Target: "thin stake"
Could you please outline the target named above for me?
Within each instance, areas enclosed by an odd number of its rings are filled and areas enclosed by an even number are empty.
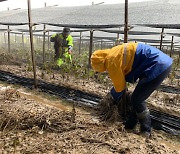
[[[8,51],[10,54],[10,26],[8,24],[8,30],[7,28],[8,36]],[[9,8],[8,6],[8,10],[9,12]]]
[[[45,62],[45,39],[46,29],[46,25],[44,24],[43,37],[43,65]]]
[[[10,54],[10,27],[9,25],[7,30],[8,34],[8,51]]]
[[[81,44],[82,36],[82,32],[80,32],[80,36],[79,45],[79,56],[81,52]]]
[[[6,32],[4,32],[4,40],[6,46]]]
[[[127,43],[128,41],[128,0],[125,0],[125,21],[124,25],[125,23],[124,28],[124,43]]]
[[[91,57],[92,53],[93,41],[93,30],[91,30],[90,33],[90,40],[89,51],[89,55],[88,68],[92,67],[91,66]]]
[[[46,25],[44,23],[43,36],[43,65],[45,62],[45,41],[46,29]],[[46,7],[46,3],[45,1],[44,7]]]
[[[49,30],[48,32],[48,52],[50,48],[50,39]]]
[[[172,57],[172,53],[174,42],[173,43],[174,39],[174,36],[172,36],[171,44],[170,57]]]
[[[24,35],[22,31],[22,40],[23,50],[24,48]]]
[[[163,38],[164,28],[162,28],[161,36],[160,45],[160,51],[162,48],[162,44]]]
[[[31,50],[32,62],[33,66],[34,80],[34,85],[36,89],[37,87],[37,81],[36,73],[36,69],[35,65],[36,67],[35,61],[34,50],[33,37],[32,28],[33,24],[32,26],[31,13],[31,4],[30,0],[26,1],[28,2],[28,14],[29,26],[30,40]]]

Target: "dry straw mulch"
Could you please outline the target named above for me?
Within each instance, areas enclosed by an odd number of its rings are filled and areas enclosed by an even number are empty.
[[[74,123],[75,117],[75,111],[71,112],[63,111],[57,109],[46,105],[39,104],[33,101],[34,100],[19,99],[20,95],[19,97],[18,91],[14,90],[11,90],[7,91],[3,94],[1,94],[0,107],[0,128],[1,130],[10,129],[10,130],[15,129],[28,129],[37,126],[42,129],[43,129],[56,132],[60,132],[72,129],[74,129],[75,125]]]

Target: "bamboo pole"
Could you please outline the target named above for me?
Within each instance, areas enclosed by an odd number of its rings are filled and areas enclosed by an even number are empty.
[[[31,13],[31,4],[30,0],[27,0],[28,4],[28,13],[29,27],[30,39],[31,51],[32,63],[33,67],[34,81],[34,87],[37,88],[37,84],[36,69],[35,58],[34,54],[34,50],[33,37],[32,27],[33,25],[32,26]]]

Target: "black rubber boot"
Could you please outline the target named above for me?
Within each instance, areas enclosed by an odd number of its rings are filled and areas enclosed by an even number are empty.
[[[138,122],[136,112],[135,111],[131,112],[131,113],[128,118],[126,122],[125,123],[125,129],[134,129],[136,126]]]
[[[151,122],[150,113],[149,109],[144,110],[143,112],[139,113],[137,113],[137,115],[140,125],[140,131],[142,134],[146,134],[145,135],[148,139],[151,135]]]

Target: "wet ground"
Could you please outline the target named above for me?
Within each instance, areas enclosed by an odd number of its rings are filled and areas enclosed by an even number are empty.
[[[96,116],[93,109],[84,107],[74,106],[70,103],[61,101],[57,97],[40,92],[36,90],[31,91],[18,86],[17,87],[7,84],[1,83],[0,88],[0,129],[0,153],[63,153],[81,153],[85,154],[102,153],[131,153],[135,154],[158,153],[173,153],[177,154],[180,153],[180,137],[170,135],[160,131],[153,130],[152,138],[148,141],[142,136],[138,134],[138,129],[134,132],[127,132],[123,127],[122,123],[118,122],[114,124],[111,124],[100,122]],[[164,111],[173,115],[180,116],[179,85],[180,78],[177,78],[179,69],[174,76],[165,80],[159,90],[154,92],[148,100],[149,107]],[[63,76],[57,71],[49,72],[37,69],[37,78],[45,81],[59,85],[63,85],[101,96],[101,97],[105,96],[111,86],[100,84],[91,79],[82,80],[71,76]],[[29,78],[33,78],[33,73],[29,71],[28,66],[23,64],[17,65],[0,65],[0,70],[11,72],[19,76],[23,76]],[[134,85],[130,85],[128,89],[133,90]]]
[[[25,89],[14,87],[8,85],[0,84],[0,103],[1,115],[0,122],[1,127],[0,136],[0,152],[3,153],[55,153],[80,153],[84,154],[114,153],[123,153],[142,154],[151,153],[149,154],[159,153],[178,154],[180,151],[178,137],[173,137],[163,132],[153,130],[152,139],[147,140],[136,132],[127,132],[121,123],[117,123],[111,124],[100,122],[94,114],[94,111],[90,108],[83,108],[67,103],[35,91],[28,91]]]

